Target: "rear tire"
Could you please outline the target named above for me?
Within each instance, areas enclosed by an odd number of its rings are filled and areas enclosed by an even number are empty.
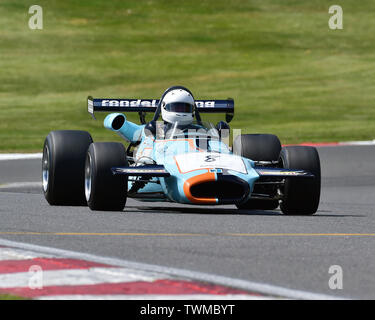
[[[125,147],[121,143],[105,142],[91,144],[87,152],[85,168],[85,194],[88,206],[91,210],[114,211],[122,211],[125,206],[127,198],[127,190],[128,178],[123,175],[113,175],[111,169],[113,167],[117,167],[128,166]]]
[[[314,174],[315,178],[286,178],[283,193],[283,198],[280,205],[281,210],[284,214],[291,215],[312,215],[317,211],[320,199],[321,181],[321,172],[319,155],[316,149],[317,148],[304,146],[290,146],[282,148],[280,157],[284,168],[291,169],[299,169],[307,171]]]
[[[276,135],[268,134],[244,134],[236,137],[233,144],[233,153],[252,160],[255,161],[278,161],[280,155],[281,147],[280,141]],[[237,206],[240,209],[274,210],[279,206],[279,200],[274,200],[251,199]]]
[[[243,135],[237,136],[233,143],[233,153],[255,161],[278,161],[281,149],[281,145],[280,141],[276,135],[270,134],[245,134]]]
[[[93,140],[88,132],[82,131],[63,130],[59,131],[53,131],[49,133],[44,142],[42,164],[42,179],[44,196],[50,205],[87,205],[85,198],[84,187],[84,170],[86,153]]]

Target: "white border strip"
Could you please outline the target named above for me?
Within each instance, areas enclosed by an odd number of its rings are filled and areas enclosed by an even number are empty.
[[[4,239],[0,239],[0,245],[19,248],[29,250],[34,250],[43,253],[52,254],[70,258],[81,259],[106,264],[139,270],[171,275],[176,277],[185,278],[193,280],[212,283],[235,288],[266,295],[276,298],[302,299],[309,300],[329,300],[344,299],[346,298],[308,292],[299,290],[290,289],[272,285],[248,281],[204,273],[187,270],[148,264],[129,261],[116,258],[103,257],[95,255],[53,248],[30,244],[16,242]]]
[[[351,146],[351,145],[355,146],[353,145],[375,145],[375,138],[374,140],[366,141],[353,141],[343,142],[339,142],[339,145]]]
[[[11,153],[9,154],[0,154],[0,161],[18,160],[33,159],[42,159],[42,153]]]
[[[35,298],[38,300],[270,300],[273,298],[259,296],[247,295],[239,295],[235,294],[225,295],[201,294],[185,294],[157,295],[153,294],[139,295],[122,295],[120,294],[116,295],[110,294],[108,295],[66,295],[46,296],[42,296]]]

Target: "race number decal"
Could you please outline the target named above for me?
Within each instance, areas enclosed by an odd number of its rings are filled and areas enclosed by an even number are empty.
[[[220,159],[220,156],[216,155],[206,155],[205,160],[203,161],[208,162],[213,162],[217,160],[215,159]]]
[[[245,165],[241,157],[229,154],[212,153],[196,152],[194,153],[182,154],[175,156],[175,160],[179,169],[181,173],[185,173],[191,171],[207,168],[208,169],[224,169],[236,171],[241,173],[246,174],[247,172]]]

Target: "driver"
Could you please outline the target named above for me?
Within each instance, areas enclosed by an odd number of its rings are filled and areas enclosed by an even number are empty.
[[[195,104],[194,99],[191,94],[187,91],[182,89],[176,89],[172,90],[165,95],[161,104],[161,112],[162,118],[166,123],[174,125],[177,124],[178,127],[183,127],[188,126],[193,123],[194,115],[194,110]]]
[[[161,103],[161,115],[164,122],[164,134],[165,138],[170,138],[175,133],[175,129],[185,132],[190,129],[196,130],[200,127],[193,124],[195,103],[194,98],[189,91],[179,88],[169,91],[164,97]]]
[[[177,129],[185,133],[194,135],[193,132],[204,128],[198,115],[196,115],[197,123],[193,123],[195,116],[196,111],[197,113],[195,102],[193,97],[189,90],[185,89],[182,86],[177,88],[173,88],[164,95],[160,104],[161,116],[164,123],[162,131],[164,132],[164,138],[170,138],[175,135],[175,130]],[[155,136],[157,131],[161,133],[156,127],[156,119],[155,119],[146,124],[145,130]],[[224,129],[229,129],[229,125],[222,121],[217,124],[216,128],[219,133]]]

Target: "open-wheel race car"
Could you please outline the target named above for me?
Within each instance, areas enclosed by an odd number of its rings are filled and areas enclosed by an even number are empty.
[[[282,146],[277,136],[270,134],[244,134],[236,136],[231,147],[229,145],[230,129],[228,124],[234,116],[234,103],[232,99],[222,100],[196,100],[186,87],[175,86],[166,90],[160,99],[100,99],[88,98],[88,111],[95,119],[94,112],[99,111],[111,112],[104,120],[104,127],[116,132],[127,141],[127,148],[120,142],[94,142],[87,131],[62,130],[50,132],[45,140],[42,163],[42,179],[45,198],[52,205],[88,205],[91,210],[120,211],[124,210],[127,198],[133,198],[143,201],[166,201],[194,205],[215,205],[232,204],[241,209],[273,210],[279,207],[284,214],[305,215],[314,214],[318,209],[321,184],[319,155],[315,147],[301,146]],[[225,114],[225,121],[220,121],[216,125],[202,120],[202,116],[208,113]],[[123,112],[138,112],[141,124],[129,121]],[[146,113],[153,113],[153,119],[148,122],[144,121]]]

